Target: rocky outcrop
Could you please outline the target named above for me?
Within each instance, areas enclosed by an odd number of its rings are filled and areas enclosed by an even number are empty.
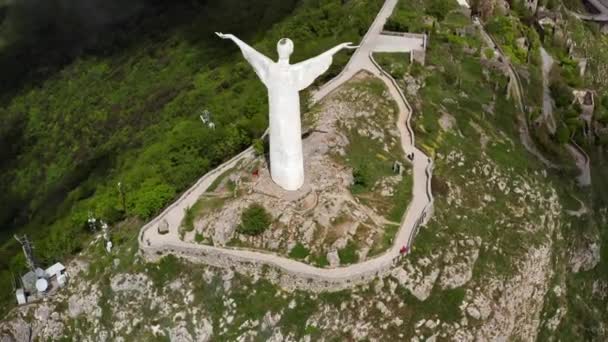
[[[580,245],[576,246],[571,252],[569,261],[572,272],[577,273],[583,271],[588,271],[592,269],[599,263],[600,259],[600,243],[597,241],[586,241]]]
[[[490,296],[494,293],[500,293],[500,297],[494,302],[491,316],[482,326],[476,337],[481,340],[504,340],[513,339],[525,341],[535,340],[539,331],[540,317],[544,301],[544,296],[548,289],[548,280],[552,276],[551,261],[551,245],[543,245],[538,248],[534,248],[529,251],[522,262],[516,275],[503,284],[496,282],[487,287],[484,292]]]
[[[444,265],[439,278],[439,285],[444,289],[451,289],[463,286],[472,278],[473,272],[473,268],[479,256],[479,249],[481,245],[481,238],[477,237],[474,239],[469,239],[457,241],[452,241],[450,247],[443,256],[443,261]]]
[[[412,295],[422,301],[426,300],[430,295],[434,285],[439,275],[440,270],[432,267],[432,260],[427,258],[422,258],[416,264],[407,259],[402,267],[397,268],[393,270],[392,275],[397,281],[401,285],[408,289]]]

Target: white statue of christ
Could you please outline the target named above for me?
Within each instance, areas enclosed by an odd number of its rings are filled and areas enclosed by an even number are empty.
[[[350,43],[343,43],[325,52],[318,56],[293,65],[289,64],[289,58],[294,48],[293,42],[287,38],[280,39],[277,45],[279,60],[274,62],[231,34],[216,33],[220,38],[233,40],[241,50],[244,57],[252,66],[260,79],[268,89],[269,109],[270,172],[273,181],[286,190],[294,191],[300,188],[304,182],[304,166],[302,146],[299,92],[312,84],[315,79],[328,70],[332,62],[333,55],[344,48],[351,49],[357,48]]]

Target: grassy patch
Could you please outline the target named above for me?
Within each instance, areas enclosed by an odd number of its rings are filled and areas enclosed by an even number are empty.
[[[382,101],[368,100],[358,100],[357,105],[363,108],[374,108],[373,116],[369,118],[357,118],[354,125],[349,128],[343,127],[342,130],[349,140],[345,156],[336,156],[339,162],[343,163],[352,168],[354,181],[350,189],[353,194],[365,204],[375,209],[381,214],[394,221],[399,222],[409,202],[411,194],[412,176],[400,145],[399,137],[393,136],[398,110],[396,104],[391,100]],[[350,85],[357,91],[371,96],[375,99],[385,99],[386,88],[381,81],[373,79],[367,79]],[[395,186],[396,181],[388,179],[395,176],[393,166],[396,161],[400,162],[406,169],[403,173],[403,179]],[[382,188],[387,186],[397,188],[393,196],[386,196],[381,194]],[[384,139],[378,139],[370,133],[360,133],[366,131],[384,133]],[[390,180],[390,184],[380,184]],[[353,101],[345,97],[344,101]]]
[[[327,256],[324,254],[313,255],[311,262],[312,260],[312,264],[318,267],[325,267],[329,265],[329,261],[327,260]]]
[[[160,259],[159,263],[153,264],[148,264],[147,272],[156,287],[160,289],[171,281],[177,279],[182,273],[185,269],[182,262],[175,256],[170,254]]]
[[[358,245],[352,240],[347,243],[347,245],[343,248],[337,251],[340,259],[340,263],[343,264],[352,264],[358,262],[359,258],[359,256],[357,252],[358,248]]]
[[[395,236],[399,229],[399,225],[385,225],[382,231],[378,233],[379,237],[377,239],[369,252],[368,256],[374,256],[380,254],[392,246]]]
[[[211,185],[207,188],[207,192],[214,192],[218,187],[225,179],[228,176],[233,173],[234,173],[237,168],[236,166],[234,167],[229,169],[224,172],[213,181]]]
[[[394,79],[398,80],[402,78],[409,69],[410,59],[410,53],[374,53],[374,58],[382,68],[390,74]]]
[[[185,214],[180,226],[180,232],[191,232],[194,228],[194,224],[196,220],[208,213],[214,210],[222,207],[228,198],[222,197],[209,197],[203,196],[198,199],[195,204],[190,207],[186,208],[184,212]]]

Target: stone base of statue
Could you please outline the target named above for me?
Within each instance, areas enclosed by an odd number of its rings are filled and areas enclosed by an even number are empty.
[[[252,191],[256,193],[262,194],[289,202],[296,202],[314,192],[309,177],[306,177],[306,172],[305,174],[304,181],[301,187],[294,191],[286,190],[275,182],[272,178],[267,163],[258,169],[258,175],[257,180],[252,187]]]

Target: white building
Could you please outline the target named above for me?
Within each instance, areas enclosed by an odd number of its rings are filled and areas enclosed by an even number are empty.
[[[25,294],[24,289],[20,288],[16,290],[16,296],[18,304],[19,305],[23,305],[27,303],[27,302]]]
[[[50,280],[54,277],[56,277],[57,282],[60,287],[64,285],[67,281],[67,276],[66,269],[64,265],[58,262],[45,270],[46,275]]]

